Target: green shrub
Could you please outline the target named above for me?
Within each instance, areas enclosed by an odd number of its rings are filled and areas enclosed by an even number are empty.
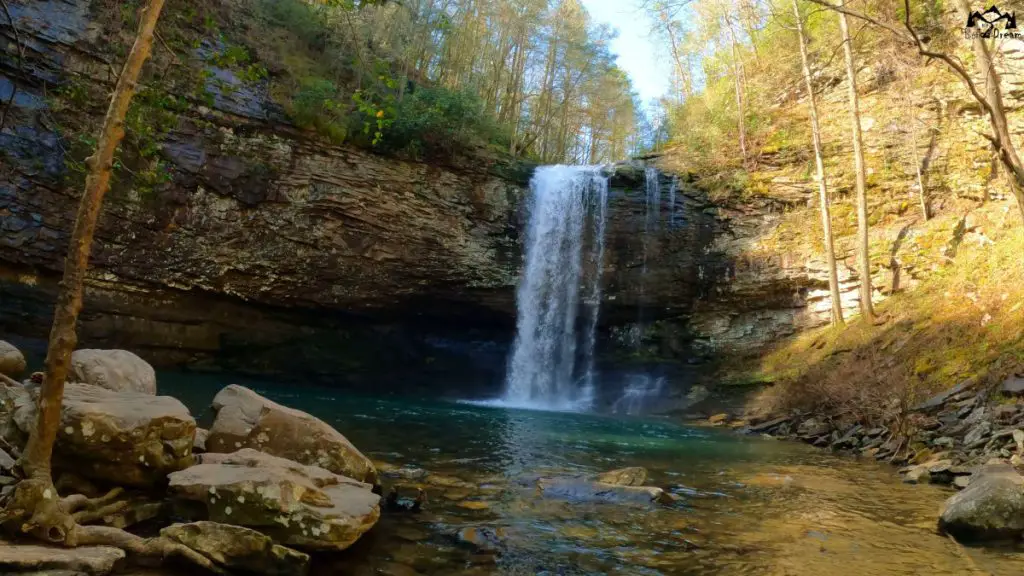
[[[394,121],[383,136],[382,148],[406,152],[416,156],[448,154],[473,147],[490,144],[508,146],[509,136],[486,109],[479,97],[474,93],[464,90],[455,91],[441,87],[418,87],[398,102]]]
[[[315,77],[302,80],[298,90],[293,97],[290,109],[291,118],[300,127],[314,129],[334,143],[339,144],[345,141],[347,134],[345,111],[338,103],[339,97],[339,91],[335,84],[329,80],[322,78]]]
[[[328,42],[330,34],[328,25],[323,12],[303,0],[262,0],[259,4],[260,11],[264,18],[273,25],[284,28],[301,40],[311,49],[318,51],[323,51]]]

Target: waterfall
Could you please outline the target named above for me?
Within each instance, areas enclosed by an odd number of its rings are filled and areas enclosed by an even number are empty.
[[[643,249],[641,275],[639,283],[639,290],[637,316],[637,337],[636,344],[638,348],[642,345],[644,333],[644,320],[643,308],[646,302],[646,288],[651,235],[656,233],[660,225],[661,193],[659,178],[659,172],[654,167],[646,167],[645,172],[645,211],[644,228],[642,242]]]
[[[673,174],[669,190],[669,210],[670,214],[669,219],[670,228],[674,227],[675,223],[676,195],[678,184],[678,177]]]
[[[529,219],[526,237],[526,263],[517,293],[517,333],[509,362],[505,395],[502,401],[504,405],[560,410],[587,409],[593,400],[594,352],[601,295],[601,272],[604,253],[604,236],[607,207],[607,179],[597,167],[548,166],[537,169],[530,183]],[[583,327],[578,331],[577,321],[582,310]]]

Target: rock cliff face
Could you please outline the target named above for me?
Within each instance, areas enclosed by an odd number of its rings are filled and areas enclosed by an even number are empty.
[[[329,145],[290,124],[263,84],[251,82],[200,58],[184,65],[201,66],[221,83],[208,87],[207,99],[184,95],[174,106],[146,107],[143,126],[159,126],[151,142],[158,153],[162,177],[146,186],[126,165],[107,198],[95,240],[86,303],[80,326],[81,345],[133,349],[155,364],[320,378],[371,387],[382,377],[432,386],[459,373],[467,382],[499,384],[515,320],[515,287],[522,258],[520,240],[529,170],[483,154],[434,165],[385,157],[353,148]],[[7,25],[0,97],[11,100],[0,135],[0,333],[44,339],[80,188],[74,158],[75,141],[88,135],[85,127],[72,137],[66,125],[98,125],[104,111],[103,98],[112,85],[109,14],[102,0],[9,1],[16,34]],[[668,206],[668,178],[662,178],[661,217],[650,232],[641,171],[634,167],[616,172],[610,197],[604,319],[606,325],[676,316],[687,312],[696,293],[700,242],[707,242],[703,212],[686,209],[697,197],[680,193],[673,217]],[[158,48],[150,67],[158,71],[178,65]],[[90,95],[67,105],[74,93]],[[164,18],[175,18],[172,4]]]
[[[432,357],[454,348],[474,348],[504,337],[514,305],[514,287],[519,261],[517,237],[526,173],[484,157],[437,166],[388,158],[354,149],[325,145],[287,123],[265,89],[219,91],[210,106],[192,100],[175,111],[156,144],[167,178],[148,190],[116,183],[108,196],[96,236],[81,336],[84,345],[134,348],[156,363],[276,372],[354,374],[369,364],[401,365],[409,357]],[[0,95],[14,105],[4,112],[0,148],[0,331],[43,338],[78,197],[70,142],[61,126],[77,115],[98,125],[104,109],[101,98],[75,110],[54,106],[48,95],[73,90],[102,95],[110,89],[111,75],[107,73],[102,1],[11,1],[10,8],[17,35],[7,26]],[[168,59],[155,56],[152,67]]]
[[[208,30],[196,30],[194,59],[173,56],[158,46],[142,96],[138,127],[155,127],[146,144],[157,159],[138,166],[128,156],[106,201],[97,234],[80,334],[83,346],[131,349],[156,365],[284,376],[378,389],[383,378],[397,389],[417,386],[428,392],[491,395],[500,388],[515,321],[515,288],[520,267],[529,170],[485,151],[432,164],[386,157],[348,146],[333,146],[290,123],[265,80],[246,78],[206,56],[220,41]],[[678,367],[727,354],[748,354],[802,330],[828,323],[829,302],[824,261],[817,246],[813,183],[804,176],[806,142],[795,137],[777,150],[763,150],[742,192],[722,195],[673,165],[671,153],[655,163],[680,177],[660,176],[656,207],[646,192],[643,162],[615,166],[609,196],[600,347],[608,363],[666,361]],[[103,114],[119,56],[110,46],[128,42],[131,31],[108,22],[112,7],[108,0],[8,0],[14,27],[0,23],[6,41],[0,69],[0,99],[5,103],[0,131],[0,336],[45,339],[80,186],[80,151]],[[911,98],[916,116],[941,127],[933,161],[935,191],[981,188],[970,178],[985,156],[984,142],[974,134],[985,125],[956,83],[944,80]],[[909,176],[889,172],[868,178],[881,201],[873,204],[876,298],[910,283],[936,260],[926,258],[905,200]],[[826,78],[825,131],[830,154],[844,308],[849,315],[857,309],[848,173],[843,173],[845,137],[842,85]],[[883,69],[866,71],[862,98],[869,166],[880,166],[903,139]],[[203,94],[174,94],[157,81],[183,67],[202,71]],[[799,102],[789,102],[796,127],[805,121]],[[1005,59],[1020,68],[1010,47]],[[171,23],[181,5],[167,8]],[[1017,108],[1020,90],[1007,94]],[[1003,75],[1015,87],[1019,75]],[[935,210],[945,209],[936,191]]]

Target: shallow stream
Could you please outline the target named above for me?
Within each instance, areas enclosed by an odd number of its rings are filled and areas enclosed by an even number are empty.
[[[1024,574],[1024,553],[1013,550],[962,548],[934,531],[939,506],[952,492],[946,488],[904,485],[890,466],[833,455],[805,445],[739,436],[727,431],[686,427],[671,421],[504,409],[440,401],[353,397],[335,390],[249,384],[277,402],[310,412],[332,424],[384,469],[404,468],[399,478],[385,478],[384,485],[397,484],[403,497],[413,498],[419,486],[429,495],[423,513],[385,513],[377,526],[349,551],[316,567],[316,574],[360,575],[611,574],[632,575],[903,575]],[[676,505],[581,502],[541,496],[535,486],[538,476],[587,475],[625,466],[645,466],[650,474],[647,484],[664,488],[681,497]],[[179,397],[208,425],[207,406],[222,383],[206,378],[161,375],[161,393]],[[455,534],[468,527],[486,528],[501,534],[496,555],[460,541]]]

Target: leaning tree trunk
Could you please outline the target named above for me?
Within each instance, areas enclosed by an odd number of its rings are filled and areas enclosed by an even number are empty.
[[[208,558],[189,548],[163,537],[147,539],[113,527],[82,525],[101,517],[120,503],[114,501],[122,495],[119,487],[101,498],[89,499],[81,495],[59,496],[52,481],[51,459],[60,421],[65,380],[70,366],[70,356],[77,342],[75,326],[82,305],[83,287],[91,245],[103,198],[108,189],[114,154],[124,134],[123,124],[142,68],[150,52],[156,24],[165,0],[149,0],[147,7],[141,12],[139,32],[116,85],[101,131],[96,150],[87,161],[90,170],[79,206],[64,267],[47,354],[44,380],[39,394],[36,422],[19,463],[24,474],[0,515],[0,526],[16,534],[29,534],[39,539],[66,546],[102,545],[120,547],[130,554],[161,559],[177,557],[219,574],[226,573]]]
[[[862,315],[866,321],[873,322],[875,314],[872,301],[872,289],[869,244],[869,229],[866,186],[866,179],[855,64],[850,33],[846,14],[837,11],[844,49],[845,61],[848,79],[848,88],[855,170],[858,229],[858,265],[860,277],[860,307]]]
[[[831,222],[828,193],[824,169],[821,139],[816,102],[804,32],[802,18],[799,8],[798,0],[793,0],[793,8],[796,19],[803,73],[808,93],[808,98],[812,136],[819,187],[819,199],[823,230],[823,234],[829,277],[829,284],[832,302],[832,321],[834,325],[844,325],[838,280]]]
[[[140,30],[119,78],[102,127],[96,151],[87,161],[90,170],[79,206],[64,267],[45,363],[45,375],[39,397],[37,418],[20,463],[26,478],[18,486],[8,512],[14,504],[36,509],[22,511],[33,519],[20,527],[50,541],[64,541],[70,526],[55,507],[58,498],[51,479],[51,456],[60,421],[65,381],[69,370],[71,355],[77,343],[75,328],[82,302],[83,286],[93,237],[104,194],[108,190],[114,153],[124,135],[123,124],[142,67],[150,52],[154,31],[164,0],[152,0],[142,14]]]

